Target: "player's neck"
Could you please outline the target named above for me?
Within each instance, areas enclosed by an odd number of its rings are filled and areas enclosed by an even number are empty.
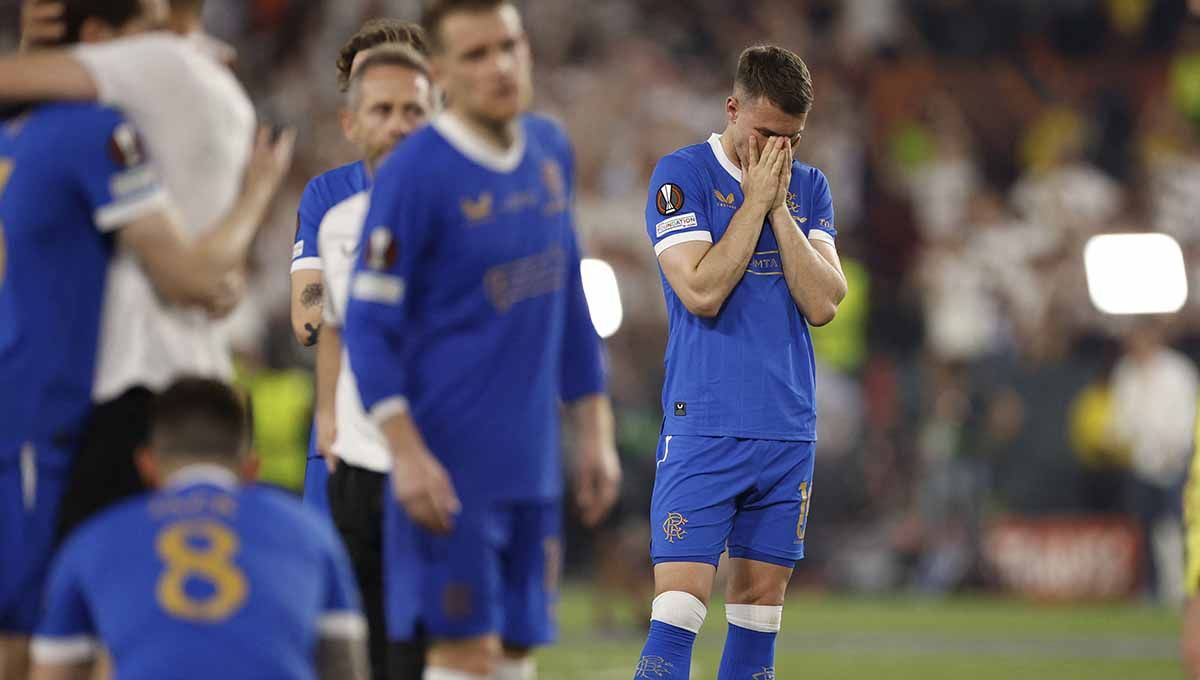
[[[517,141],[517,129],[514,124],[515,120],[499,121],[478,117],[457,109],[451,108],[446,110],[445,115],[452,116],[483,142],[494,147],[499,151],[507,153]]]
[[[726,157],[734,167],[741,167],[736,151],[734,147],[732,135],[728,134],[730,129],[726,128],[722,133],[720,137],[720,145]]]

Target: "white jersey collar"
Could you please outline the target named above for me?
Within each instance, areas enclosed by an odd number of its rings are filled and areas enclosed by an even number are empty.
[[[722,136],[718,133],[714,133],[709,137],[708,142],[716,159],[723,169],[740,184],[742,181],[742,173],[738,165],[730,160],[727,156],[721,143]]]
[[[433,120],[432,125],[453,147],[469,159],[482,166],[499,173],[510,173],[518,167],[523,159],[526,145],[520,120],[512,122],[513,143],[506,151],[498,149],[488,141],[483,139],[466,125],[460,118],[449,112],[445,112]]]
[[[200,484],[208,484],[229,489],[237,488],[238,482],[238,476],[224,466],[208,463],[197,463],[180,468],[168,477],[165,485],[169,488],[176,488]]]

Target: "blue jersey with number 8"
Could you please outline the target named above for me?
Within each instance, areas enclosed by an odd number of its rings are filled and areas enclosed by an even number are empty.
[[[68,663],[87,659],[99,643],[110,649],[117,677],[127,680],[159,678],[222,680],[315,677],[314,661],[319,637],[360,636],[364,628],[350,564],[331,526],[282,492],[259,487],[233,487],[230,480],[202,468],[166,491],[129,501],[92,520],[75,533],[58,556],[48,584],[45,614],[34,640],[34,661]]]

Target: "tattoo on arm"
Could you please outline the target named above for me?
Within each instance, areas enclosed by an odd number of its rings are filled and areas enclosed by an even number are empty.
[[[321,304],[323,300],[323,283],[310,283],[304,287],[301,293],[300,302],[306,308],[311,308]]]
[[[310,347],[318,343],[319,334],[322,324],[319,323],[315,325],[311,323],[305,323],[305,330],[308,331],[308,335],[304,342],[305,347]]]

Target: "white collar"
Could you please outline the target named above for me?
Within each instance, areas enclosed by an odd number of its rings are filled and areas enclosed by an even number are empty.
[[[432,125],[453,147],[469,159],[482,166],[499,173],[510,173],[519,166],[524,157],[525,141],[519,120],[513,122],[513,143],[506,151],[501,151],[473,131],[458,117],[447,111],[433,120]]]
[[[722,136],[717,133],[712,133],[708,140],[711,149],[721,167],[740,184],[742,180],[742,173],[739,167],[728,158],[720,141]]]
[[[238,476],[224,466],[208,463],[196,463],[179,469],[169,476],[166,482],[166,487],[173,488],[202,484],[209,484],[229,489],[233,489],[238,486]]]

